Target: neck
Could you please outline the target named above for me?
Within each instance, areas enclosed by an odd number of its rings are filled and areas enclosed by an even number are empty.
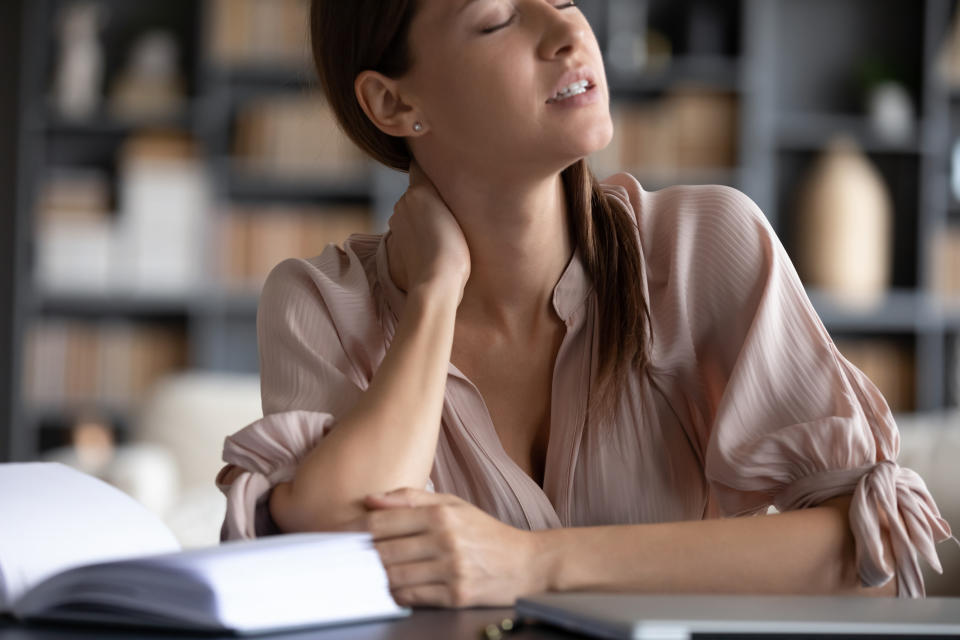
[[[471,255],[471,272],[458,313],[458,321],[483,324],[519,337],[535,329],[541,321],[552,317],[552,292],[570,259],[572,250],[564,191],[560,173],[520,180],[516,176],[482,175],[478,172],[458,172],[454,169],[424,165],[425,169],[456,218],[465,236]]]

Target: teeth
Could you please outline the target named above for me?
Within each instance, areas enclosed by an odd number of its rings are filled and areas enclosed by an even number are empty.
[[[557,93],[551,100],[554,102],[585,93],[589,84],[588,80],[583,80],[571,84]]]

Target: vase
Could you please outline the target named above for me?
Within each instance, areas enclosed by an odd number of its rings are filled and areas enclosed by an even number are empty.
[[[892,257],[892,198],[881,174],[852,138],[841,136],[830,141],[803,181],[797,200],[796,220],[798,267],[805,284],[822,290],[836,299],[841,305],[863,308],[874,306],[882,300],[889,286]]]

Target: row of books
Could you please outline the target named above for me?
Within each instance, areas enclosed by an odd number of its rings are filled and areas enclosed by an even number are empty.
[[[212,182],[192,137],[180,132],[144,132],[127,137],[118,154],[115,183],[105,170],[76,168],[51,171],[44,175],[37,197],[36,279],[44,291],[98,293],[121,291],[126,293],[176,295],[192,290],[206,271],[204,242],[212,204]]]
[[[257,286],[272,266],[287,257],[316,256],[329,242],[340,242],[351,233],[371,230],[371,214],[367,206],[329,207],[280,205],[236,208],[221,216],[215,215],[212,181],[190,138],[178,133],[139,133],[128,139],[119,155],[116,185],[105,169],[79,168],[50,171],[42,182],[37,199],[36,278],[39,288],[47,293],[160,295],[173,296],[195,293],[204,286],[216,286],[217,265],[211,255],[224,255],[222,276],[232,285]],[[276,111],[267,109],[272,126],[254,126],[242,147],[256,175],[270,174],[292,178],[324,174],[331,182],[357,173],[356,155],[334,126],[324,127],[323,110],[313,112],[319,103],[312,99],[296,98],[288,102],[282,98]],[[309,134],[311,120],[317,120],[316,135]],[[241,180],[250,175],[237,172]]]
[[[933,270],[934,288],[938,294],[954,302],[960,302],[960,227],[951,226],[937,235],[934,241],[933,254]]]
[[[947,390],[947,406],[960,407],[960,334],[955,334],[949,342],[949,348],[947,356],[948,367],[946,376]]]
[[[159,379],[188,366],[187,339],[182,330],[159,324],[135,324],[130,322],[108,321],[98,322],[43,319],[28,328],[24,357],[23,385],[24,397],[28,405],[38,408],[59,407],[107,407],[121,409],[133,407],[142,400]]]
[[[213,0],[210,6],[208,39],[211,57],[215,62],[226,67],[267,65],[274,66],[306,67],[309,59],[309,0]]]
[[[234,154],[241,168],[284,179],[324,177],[333,179],[352,178],[369,170],[370,161],[339,128],[332,111],[319,91],[305,91],[260,97],[246,101],[236,116],[234,136]]]
[[[590,157],[596,173],[606,175],[623,169],[639,174],[668,176],[684,171],[735,167],[737,163],[738,133],[738,102],[735,95],[725,92],[692,88],[678,88],[665,94],[663,98],[654,102],[614,102],[611,109],[614,127],[614,136],[610,146]]]
[[[329,243],[341,244],[351,233],[370,232],[372,219],[370,209],[364,206],[296,207],[278,205],[262,207],[236,207],[220,218],[218,243],[221,259],[221,280],[228,288],[236,290],[258,290],[271,269],[284,259],[294,257],[307,258],[319,255]]]

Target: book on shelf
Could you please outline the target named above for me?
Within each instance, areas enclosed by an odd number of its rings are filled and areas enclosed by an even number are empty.
[[[667,182],[685,172],[734,167],[737,162],[737,138],[738,104],[736,97],[728,92],[690,88],[676,88],[667,93],[661,100],[645,102],[618,100],[613,103],[611,113],[614,123],[614,137],[609,146],[591,157],[591,163],[597,173],[607,175],[626,168],[640,176],[654,176]]]
[[[37,197],[37,215],[39,226],[69,222],[99,221],[108,216],[111,209],[110,200],[111,189],[109,176],[105,170],[91,167],[55,167],[47,170],[41,179]]]
[[[122,279],[124,288],[145,295],[189,293],[198,289],[207,270],[205,244],[209,211],[212,205],[212,183],[193,139],[183,132],[158,132],[138,133],[125,141],[119,159],[121,177],[119,187],[119,231],[123,240],[118,245],[117,277]]]
[[[286,258],[309,258],[319,255],[329,243],[340,244],[353,233],[365,233],[371,230],[371,212],[367,206],[325,206],[319,207],[277,205],[258,207],[254,206],[236,207],[224,213],[220,220],[221,279],[230,289],[256,289],[260,287],[272,268]]]
[[[947,370],[947,406],[955,407],[960,406],[960,333],[955,333],[951,342],[950,351],[947,355],[947,362],[949,362],[949,367]]]
[[[960,227],[951,226],[936,235],[933,241],[933,268],[934,290],[942,297],[954,305],[960,304]]]
[[[187,367],[186,335],[176,329],[159,325],[132,324],[117,321],[93,322],[48,319],[35,322],[28,328],[24,357],[23,389],[28,403],[38,408],[94,405],[121,408],[133,406],[143,399],[156,382],[167,375]]]
[[[292,93],[254,99],[246,102],[237,114],[234,137],[234,153],[237,168],[247,173],[260,174],[281,181],[327,178],[333,180],[353,179],[363,175],[369,167],[369,160],[339,128],[331,109],[318,91],[306,93]]]
[[[38,257],[35,277],[42,291],[54,293],[108,294],[118,292],[147,296],[188,294],[194,292],[204,284],[207,224],[212,199],[210,179],[190,137],[180,132],[156,131],[132,135],[125,142],[118,160],[117,207],[112,206],[109,181],[102,171],[91,169],[52,172],[41,184],[36,212]]]
[[[397,605],[390,594],[388,578],[368,532],[294,534],[225,543],[211,547],[182,551],[173,534],[152,512],[114,487],[60,464],[52,463],[0,464],[0,513],[5,514],[0,529],[0,612],[25,620],[72,622],[203,631],[228,631],[247,634],[406,616],[410,610]]]
[[[61,291],[102,293],[109,289],[116,238],[111,210],[110,181],[104,169],[79,168],[63,168],[49,169],[42,177],[38,188],[36,211],[36,281],[44,291]]]
[[[37,255],[35,277],[36,284],[41,291],[51,293],[102,295],[112,290],[114,284],[115,264],[113,259],[117,245],[116,227],[108,217],[101,220],[71,221],[56,222],[38,229],[36,247]]]
[[[211,48],[211,57],[215,63],[225,67],[258,66],[283,66],[293,68],[308,68],[309,54],[309,0],[214,0],[210,7],[208,40]]]

